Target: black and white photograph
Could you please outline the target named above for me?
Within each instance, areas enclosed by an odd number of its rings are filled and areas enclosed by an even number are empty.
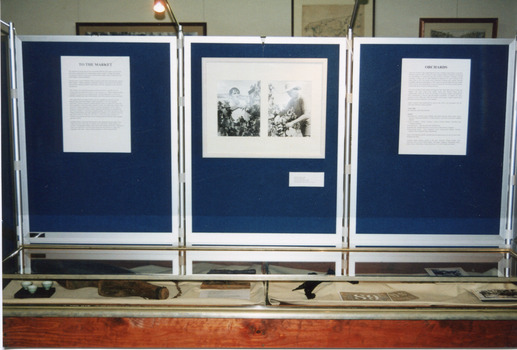
[[[270,82],[268,86],[268,136],[273,137],[311,137],[310,94],[305,93],[311,91],[311,83],[304,81],[282,81],[278,82]]]
[[[454,267],[450,268],[427,268],[425,269],[430,276],[437,277],[457,277],[468,276],[468,275],[462,268],[458,267]]]
[[[232,80],[228,81],[218,81],[218,88],[217,114],[218,124],[218,136],[232,136],[255,137],[260,136],[260,112],[261,90],[261,85],[260,81],[247,81],[249,80],[239,81]]]
[[[489,289],[485,290],[478,290],[473,293],[482,301],[510,301],[517,302],[517,289]]]
[[[325,153],[327,63],[326,59],[244,58],[204,58],[202,86],[203,96],[203,157],[248,158],[323,158]]]

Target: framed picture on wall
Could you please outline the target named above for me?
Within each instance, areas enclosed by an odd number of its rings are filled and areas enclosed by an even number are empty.
[[[320,37],[346,37],[354,9],[355,0],[292,0],[292,35],[297,36]],[[358,12],[353,27],[353,36],[370,37],[374,35],[374,0],[359,0]]]
[[[497,38],[498,18],[420,18],[419,33],[419,37],[448,38]]]
[[[171,23],[110,23],[88,22],[76,22],[76,35],[130,35],[153,36],[159,36],[176,35],[176,27]],[[207,24],[203,22],[189,23],[180,23],[183,28],[184,35],[203,36],[207,34]]]

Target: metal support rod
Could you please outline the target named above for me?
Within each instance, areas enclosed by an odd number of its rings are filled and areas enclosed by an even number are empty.
[[[514,232],[513,221],[515,213],[514,212],[515,208],[514,207],[516,187],[515,181],[517,174],[516,164],[517,150],[517,81],[517,73],[514,74],[514,84],[513,88],[514,92],[513,101],[512,127],[511,136],[510,159],[510,168],[508,188],[506,221],[506,232],[509,233],[510,237],[505,237],[505,244],[511,248]],[[515,72],[516,62],[514,62],[514,72]],[[513,49],[517,50],[517,48]]]
[[[180,218],[179,233],[180,237],[178,237],[179,243],[185,243],[185,193],[185,181],[183,181],[185,172],[184,147],[184,77],[184,72],[183,41],[184,37],[183,33],[182,26],[177,19],[168,0],[163,0],[164,3],[173,23],[177,28],[177,45],[178,49],[177,56],[178,60],[177,79],[177,94],[179,98],[178,108],[179,134],[179,163],[180,189],[179,193],[180,209]]]
[[[349,201],[351,174],[351,138],[352,102],[352,83],[353,49],[353,33],[351,25],[348,30],[347,39],[346,89],[346,100],[345,123],[345,158],[344,162],[345,166],[344,200],[344,216],[346,231],[346,236],[344,242],[348,246],[349,242],[349,238],[350,223],[349,219],[350,215],[350,199]]]
[[[4,263],[9,260],[15,256],[21,251],[23,250],[23,246],[19,246],[15,251],[8,256],[2,260],[2,263]]]
[[[182,27],[180,23],[177,20],[172,9],[168,0],[164,0],[165,6],[172,20],[173,20],[173,24],[174,24],[177,26],[178,30],[178,40],[179,38],[180,32],[182,32]],[[182,33],[181,34],[182,36]]]
[[[16,62],[15,51],[15,30],[12,23],[7,24],[3,21],[0,23],[9,27],[8,41],[9,51],[9,61],[10,109],[10,118],[12,142],[12,153],[14,168],[15,203],[16,223],[16,230],[17,244],[18,250],[14,253],[18,253],[20,249],[24,246],[22,206],[21,179],[21,170],[19,166],[21,161],[19,134],[18,92],[17,87]],[[20,273],[23,273],[23,258],[20,253],[19,258]]]
[[[356,18],[357,16],[359,4],[360,0],[355,0],[354,7],[350,22],[349,27],[351,29],[352,29],[355,23]]]
[[[184,60],[183,33],[181,25],[178,23],[178,67],[177,71],[178,85],[178,96],[180,96],[178,108],[179,138],[179,173],[183,180],[185,180],[185,151],[184,153],[185,145],[185,102],[184,79]],[[185,210],[186,205],[185,200],[185,193],[186,181],[182,181],[180,184],[180,192],[179,196],[180,206],[180,225],[179,229],[180,237],[180,242],[184,244],[186,243],[185,230],[186,226],[185,219],[186,221]]]

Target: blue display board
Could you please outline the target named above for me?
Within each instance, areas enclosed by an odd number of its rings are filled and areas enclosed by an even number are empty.
[[[188,178],[190,182],[187,191],[187,208],[187,243],[209,244],[222,242],[236,244],[269,245],[273,244],[304,245],[304,238],[311,234],[322,235],[319,245],[340,242],[342,187],[342,164],[340,160],[343,150],[338,147],[343,144],[340,132],[343,128],[344,100],[339,100],[345,87],[342,80],[346,57],[343,56],[343,41],[307,43],[286,40],[282,43],[259,43],[233,42],[227,38],[217,43],[217,39],[188,39],[187,44],[188,61],[186,75],[189,82],[187,94],[190,111],[187,115],[187,122],[190,132],[186,137],[191,151],[187,148]],[[325,153],[319,158],[309,158],[254,156],[205,157],[203,152],[206,140],[203,122],[207,122],[206,110],[209,99],[203,89],[203,84],[211,84],[204,75],[203,60],[215,58],[230,59],[261,59],[291,59],[294,65],[297,59],[324,59],[327,65],[324,100],[326,104],[325,144]],[[293,172],[324,173],[324,187],[302,187],[290,186],[289,175]],[[300,239],[290,238],[280,244],[276,234],[302,234]],[[262,96],[266,96],[267,84],[262,82]],[[218,136],[238,139],[239,136]],[[269,67],[275,70],[275,61]],[[261,116],[262,124],[268,118]],[[330,240],[323,238],[324,234],[330,236]],[[263,233],[267,236],[256,236]]]
[[[173,179],[177,178],[177,140],[172,138],[176,127],[174,102],[176,89],[171,82],[171,76],[176,76],[172,63],[175,56],[174,48],[168,40],[142,39],[67,38],[49,39],[29,37],[22,38],[21,55],[23,62],[23,101],[25,133],[27,204],[30,232],[42,233],[57,232],[66,234],[59,239],[65,242],[74,240],[74,233],[100,232],[107,236],[113,233],[144,233],[133,239],[121,237],[115,241],[124,243],[139,242],[147,243],[156,242],[148,233],[170,233],[159,240],[168,243],[178,241],[172,234],[177,231],[177,216],[174,212],[177,192],[173,191]],[[131,149],[130,153],[78,152],[64,152],[63,133],[61,70],[61,56],[118,56],[129,57],[130,67],[130,95]],[[92,243],[103,240],[96,237]],[[87,234],[83,241],[88,241]]]
[[[354,176],[356,196],[353,200],[354,214],[353,238],[365,245],[405,245],[404,240],[378,242],[362,240],[361,235],[376,234],[410,235],[442,235],[435,240],[436,245],[454,245],[454,240],[448,241],[443,235],[486,235],[499,236],[504,229],[505,205],[508,176],[511,115],[508,110],[510,86],[513,63],[509,41],[426,41],[406,43],[399,41],[383,42],[381,38],[378,42],[370,41],[359,42],[355,51],[359,71],[355,74],[357,87],[356,119],[357,140],[354,146],[356,160]],[[399,154],[399,134],[401,103],[401,71],[403,58],[444,59],[469,59],[471,65],[468,116],[467,147],[466,155],[429,155]],[[476,238],[466,238],[466,242],[476,245]],[[418,237],[412,244],[418,246]]]

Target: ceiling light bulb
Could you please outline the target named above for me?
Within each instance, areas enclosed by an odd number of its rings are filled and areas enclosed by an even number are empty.
[[[164,13],[166,8],[161,0],[155,0],[153,8],[154,12],[159,13]]]

